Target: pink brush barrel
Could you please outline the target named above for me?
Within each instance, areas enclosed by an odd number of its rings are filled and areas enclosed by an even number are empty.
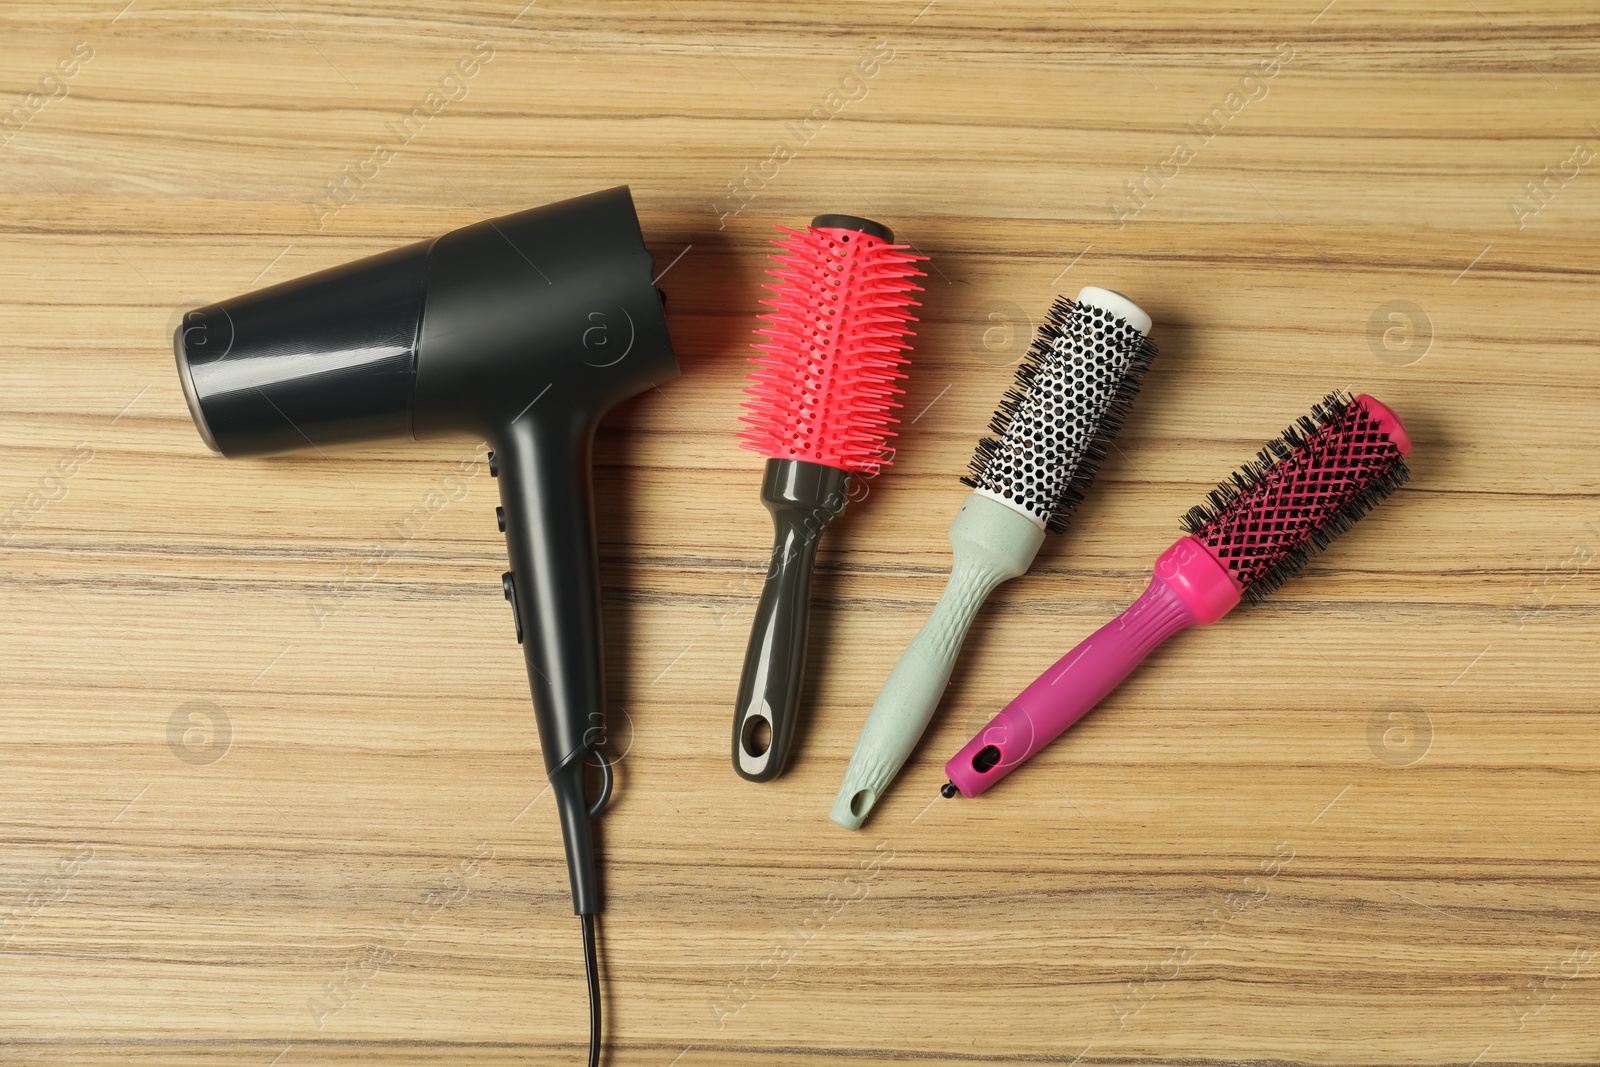
[[[968,797],[980,794],[1079,720],[1115,688],[1159,643],[1183,628],[1216,622],[1240,601],[1240,589],[1201,541],[1185,536],[1158,557],[1149,587],[1130,607],[1063,657],[1010,703],[946,765],[946,774],[960,791]]]
[[[1405,481],[1410,439],[1395,413],[1366,394],[1351,400],[1335,393],[1313,409],[1313,418],[1302,419],[1210,497],[1210,505],[1192,510],[1184,522],[1191,532],[1159,557],[1149,587],[1128,609],[1077,646],[1021,693],[945,765],[950,784],[968,798],[982,793],[1092,710],[1160,643],[1181,629],[1217,622],[1244,597],[1258,600],[1301,566],[1316,551]]]
[[[808,461],[846,471],[876,474],[890,463],[886,440],[894,436],[892,410],[897,408],[912,334],[910,309],[920,305],[910,295],[923,290],[913,282],[924,274],[915,264],[924,258],[871,232],[812,225],[805,233],[778,226],[787,237],[774,243],[784,250],[771,274],[777,280],[762,287],[775,294],[761,303],[770,309],[757,333],[767,340],[754,346],[763,352],[751,376],[741,437],[745,446],[772,459]]]

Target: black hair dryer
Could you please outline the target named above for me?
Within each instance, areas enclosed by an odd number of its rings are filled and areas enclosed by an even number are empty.
[[[186,313],[174,337],[178,370],[194,421],[209,447],[232,458],[356,440],[472,434],[490,443],[490,472],[498,476],[511,569],[503,579],[526,660],[543,756],[562,825],[574,903],[590,945],[599,896],[591,823],[610,797],[611,770],[598,746],[604,735],[604,671],[591,483],[591,446],[599,418],[615,404],[679,374],[653,272],[628,189],[620,187],[461,228],[439,237]],[[598,797],[587,797],[584,765],[592,756],[604,771]]]

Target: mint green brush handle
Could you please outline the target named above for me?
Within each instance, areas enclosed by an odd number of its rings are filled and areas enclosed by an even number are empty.
[[[888,677],[866,719],[829,818],[847,829],[857,830],[914,749],[933,716],[946,687],[962,643],[977,612],[996,586],[1027,571],[1044,539],[1044,529],[1030,517],[982,492],[969,493],[949,532],[955,558],[950,579],[933,612]]]

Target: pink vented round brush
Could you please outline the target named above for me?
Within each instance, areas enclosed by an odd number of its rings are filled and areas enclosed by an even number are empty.
[[[1130,607],[1063,657],[1019,695],[947,763],[944,796],[978,796],[1096,707],[1160,642],[1186,627],[1217,622],[1244,598],[1258,602],[1406,481],[1410,441],[1398,417],[1372,397],[1333,393],[1209,495],[1208,503],[1191,509],[1181,524],[1189,533],[1158,557],[1149,587]]]
[[[784,229],[767,307],[748,395],[743,445],[767,457],[760,496],[773,519],[775,539],[747,650],[736,701],[732,741],[733,769],[749,781],[770,781],[783,772],[795,737],[806,654],[811,577],[821,532],[842,510],[857,483],[891,462],[887,446],[909,349],[920,257],[894,241],[888,226],[855,216],[821,215],[803,232]]]

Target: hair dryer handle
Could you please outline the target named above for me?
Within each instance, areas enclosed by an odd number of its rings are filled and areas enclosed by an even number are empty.
[[[568,419],[552,418],[548,411],[539,411],[541,418],[516,420],[493,440],[511,569],[505,580],[528,670],[541,750],[562,826],[576,913],[599,913],[599,893],[590,821],[593,814],[585,789],[585,762],[604,740],[605,702],[598,572],[590,475],[593,423],[577,411]]]
[[[827,466],[799,460],[769,460],[764,471],[762,498],[774,521],[775,539],[764,587],[758,604],[742,672],[733,725],[732,756],[735,772],[750,781],[769,781],[783,772],[793,743],[806,657],[811,580],[820,532],[844,509],[849,487],[849,473]]]

